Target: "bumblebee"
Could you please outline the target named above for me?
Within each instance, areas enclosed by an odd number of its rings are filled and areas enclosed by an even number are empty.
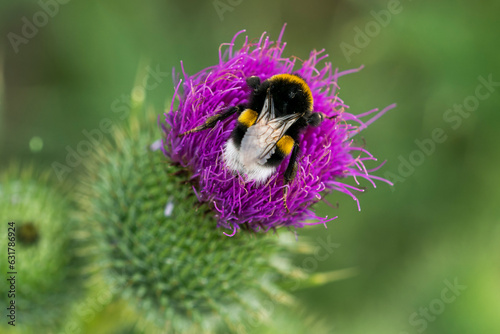
[[[313,112],[313,98],[311,90],[303,78],[294,74],[277,74],[262,82],[259,77],[255,76],[247,78],[246,82],[251,90],[248,103],[230,107],[221,113],[208,118],[205,123],[184,133],[179,134],[180,137],[214,127],[216,123],[238,113],[238,122],[224,148],[223,157],[226,167],[234,173],[238,172],[246,175],[248,181],[255,180],[257,184],[262,184],[276,172],[278,166],[290,155],[290,159],[284,175],[284,185],[291,183],[296,175],[297,171],[297,160],[299,153],[299,133],[309,126],[319,126],[326,117],[323,113]],[[286,203],[287,187],[284,187],[284,207],[288,210]]]

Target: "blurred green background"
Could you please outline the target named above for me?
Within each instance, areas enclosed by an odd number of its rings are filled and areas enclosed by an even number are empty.
[[[147,0],[142,2],[75,0],[46,9],[40,2],[15,0],[0,3],[0,116],[0,168],[12,161],[34,161],[37,166],[50,168],[54,161],[64,163],[68,147],[75,148],[85,137],[83,131],[99,128],[101,120],[108,118],[119,124],[126,113],[138,71],[156,73],[157,79],[146,88],[148,103],[161,111],[173,94],[171,70],[182,62],[190,75],[217,62],[219,44],[229,41],[238,30],[245,29],[250,38],[259,37],[266,30],[274,40],[286,21],[286,55],[306,59],[312,49],[325,49],[334,65],[342,70],[366,65],[361,72],[341,78],[339,96],[358,114],[375,107],[382,108],[394,102],[399,105],[362,133],[371,152],[386,164],[376,175],[391,177],[396,183],[393,189],[383,184],[360,195],[361,213],[349,197],[335,193],[327,197],[330,202],[340,204],[337,210],[321,204],[316,207],[320,214],[339,215],[338,219],[329,223],[327,231],[321,226],[302,229],[298,234],[310,237],[315,247],[320,247],[328,239],[337,245],[325,260],[297,258],[296,264],[320,272],[358,266],[357,277],[295,292],[308,314],[323,322],[331,333],[498,333],[500,329],[500,186],[498,138],[493,136],[500,121],[500,86],[499,43],[498,39],[500,2],[440,1],[297,1],[229,0],[188,2]],[[24,26],[40,11],[52,12],[45,21],[38,17],[39,27],[31,30]],[[467,288],[454,294],[443,290],[455,282]],[[441,142],[429,144],[436,128],[444,131]],[[421,153],[416,141],[426,143],[430,154]],[[449,109],[465,104],[467,109],[461,114]],[[76,168],[65,176],[71,181],[78,172]],[[485,87],[483,79],[495,82]]]

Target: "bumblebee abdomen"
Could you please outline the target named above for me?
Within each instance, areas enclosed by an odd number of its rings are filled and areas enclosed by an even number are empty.
[[[247,128],[244,122],[238,121],[237,127],[233,130],[233,134],[226,144],[224,150],[224,160],[226,165],[231,171],[246,174],[248,179],[257,181],[259,183],[265,182],[268,178],[276,172],[276,167],[282,163],[286,156],[292,152],[295,142],[291,136],[285,135],[280,138],[274,138],[276,131],[271,125],[258,123]]]
[[[276,165],[268,165],[266,164],[262,165],[256,162],[256,161],[244,163],[246,152],[237,147],[234,139],[230,138],[224,147],[223,156],[224,161],[227,168],[234,173],[240,173],[246,176],[248,180],[254,180],[259,184],[263,183],[276,172]]]
[[[292,152],[295,142],[293,138],[287,135],[285,135],[278,141],[276,145],[276,149],[266,162],[265,166],[276,167],[281,164],[284,159]]]

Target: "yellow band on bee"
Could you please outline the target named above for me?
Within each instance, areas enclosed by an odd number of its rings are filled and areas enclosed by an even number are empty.
[[[285,135],[277,142],[277,146],[279,150],[283,152],[285,155],[289,155],[291,152],[293,148],[294,144],[294,139],[287,135]]]
[[[250,127],[256,122],[258,115],[259,114],[255,111],[251,109],[246,109],[246,110],[241,113],[241,114],[238,118],[238,122],[246,126],[246,127]]]

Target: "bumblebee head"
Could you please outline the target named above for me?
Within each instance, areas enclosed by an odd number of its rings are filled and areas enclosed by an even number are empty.
[[[308,85],[300,76],[292,74],[277,74],[268,79],[269,83],[269,91],[272,97],[276,111],[277,116],[298,113],[302,114],[305,113],[310,114],[313,109],[313,100],[312,93]]]

